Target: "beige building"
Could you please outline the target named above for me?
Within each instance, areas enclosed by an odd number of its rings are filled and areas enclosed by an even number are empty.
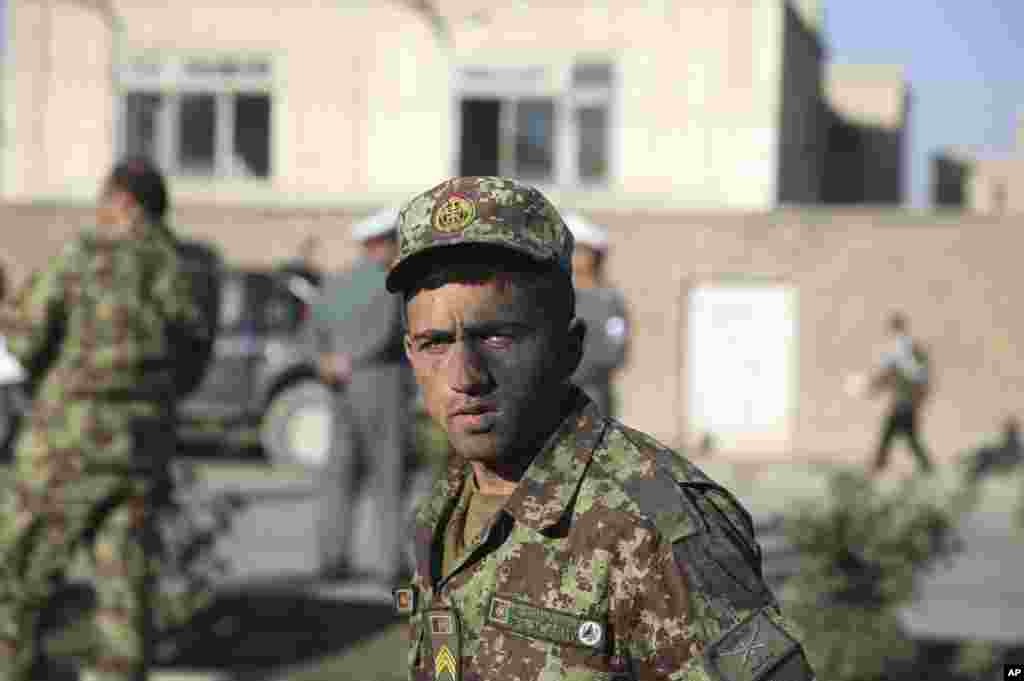
[[[398,3],[315,1],[287,8],[260,0],[165,4],[150,0],[118,0],[111,15],[85,0],[9,0],[2,96],[4,144],[0,158],[0,218],[15,279],[44,263],[89,215],[87,206],[114,155],[127,151],[152,154],[172,176],[173,221],[185,234],[218,242],[231,261],[263,267],[290,255],[308,232],[322,236],[330,265],[342,267],[356,254],[345,227],[372,209],[407,197],[455,174],[514,174],[544,189],[561,208],[579,210],[610,229],[612,278],[624,287],[638,333],[623,383],[623,420],[674,444],[691,444],[710,431],[726,455],[754,459],[866,457],[875,442],[881,406],[843,393],[846,374],[866,371],[877,358],[886,313],[901,306],[933,349],[941,383],[925,431],[938,456],[949,458],[988,434],[1024,395],[1024,368],[1013,351],[1024,339],[1012,301],[1016,275],[1014,231],[998,220],[980,219],[968,225],[886,209],[797,207],[791,204],[899,202],[909,93],[899,69],[828,65],[817,0],[666,0],[655,2],[484,3],[461,0],[438,1],[443,23]],[[1008,292],[998,308],[989,303],[992,290]],[[992,239],[967,239],[983,229]]]
[[[946,149],[934,155],[932,161],[932,198],[935,205],[983,215],[1016,214],[1024,213],[1024,113],[1017,121],[1015,150],[1001,154],[979,154],[963,148]]]
[[[880,191],[848,180],[851,166],[857,179],[885,177],[870,168],[876,144],[847,133],[841,162],[829,162],[829,140],[848,112],[900,135],[906,116],[889,71],[872,87],[870,74],[836,77],[826,70],[818,0],[715,0],[632,3],[605,1],[490,3],[455,0],[436,2],[443,22],[410,7],[421,3],[310,1],[286,5],[262,0],[164,3],[147,0],[9,0],[6,4],[7,51],[2,80],[3,147],[0,159],[0,196],[10,201],[88,201],[115,154],[147,152],[174,176],[178,201],[301,206],[369,206],[394,201],[455,174],[514,174],[547,190],[559,203],[596,208],[626,205],[688,210],[718,209],[763,210],[780,204],[876,200],[899,201],[899,186]]]

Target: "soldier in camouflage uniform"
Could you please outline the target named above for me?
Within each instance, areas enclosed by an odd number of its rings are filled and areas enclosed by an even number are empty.
[[[804,681],[814,678],[802,648],[761,576],[761,560],[750,517],[732,495],[678,454],[645,435],[603,416],[584,393],[568,382],[580,359],[584,331],[575,317],[570,268],[573,238],[553,206],[536,190],[508,179],[453,178],[411,200],[400,213],[400,252],[389,273],[386,287],[405,296],[406,348],[430,414],[445,430],[457,455],[417,515],[415,572],[411,586],[394,590],[396,610],[410,617],[409,678],[455,681],[553,679],[658,679],[734,681]]]
[[[32,412],[16,443],[13,492],[3,499],[0,575],[0,680],[28,679],[39,656],[38,614],[52,601],[68,568],[92,581],[97,594],[97,607],[82,668],[85,680],[145,679],[156,551],[159,547],[153,520],[151,493],[159,482],[174,448],[173,410],[183,366],[208,329],[193,298],[188,278],[181,276],[175,238],[162,221],[168,203],[163,177],[146,161],[131,159],[118,163],[104,187],[97,209],[98,227],[81,233],[0,312],[0,330],[7,335],[9,347],[34,380]]]

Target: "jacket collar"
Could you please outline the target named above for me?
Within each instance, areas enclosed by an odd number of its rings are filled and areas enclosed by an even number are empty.
[[[605,421],[598,407],[578,387],[572,386],[567,415],[531,463],[503,508],[518,522],[540,533],[561,521],[575,495],[584,472],[605,429]],[[417,515],[417,563],[424,574],[429,574],[431,547],[439,524],[453,508],[471,471],[468,463],[456,456],[450,461],[445,475],[435,484],[428,502],[421,507]]]
[[[552,435],[527,469],[504,508],[517,522],[541,533],[562,521],[569,509],[594,450],[600,441],[605,427],[605,421],[598,408],[580,389],[572,386],[571,406],[565,419]]]

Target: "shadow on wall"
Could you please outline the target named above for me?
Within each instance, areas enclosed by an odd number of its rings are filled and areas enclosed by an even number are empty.
[[[822,197],[824,204],[898,204],[902,201],[903,187],[903,130],[852,124],[833,113],[828,131]]]

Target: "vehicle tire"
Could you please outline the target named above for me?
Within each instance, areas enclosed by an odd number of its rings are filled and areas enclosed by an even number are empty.
[[[286,387],[276,394],[265,412],[261,427],[260,440],[266,456],[274,463],[299,464],[314,468],[326,467],[331,443],[331,425],[333,413],[331,392],[325,385],[313,380],[302,380]]]

